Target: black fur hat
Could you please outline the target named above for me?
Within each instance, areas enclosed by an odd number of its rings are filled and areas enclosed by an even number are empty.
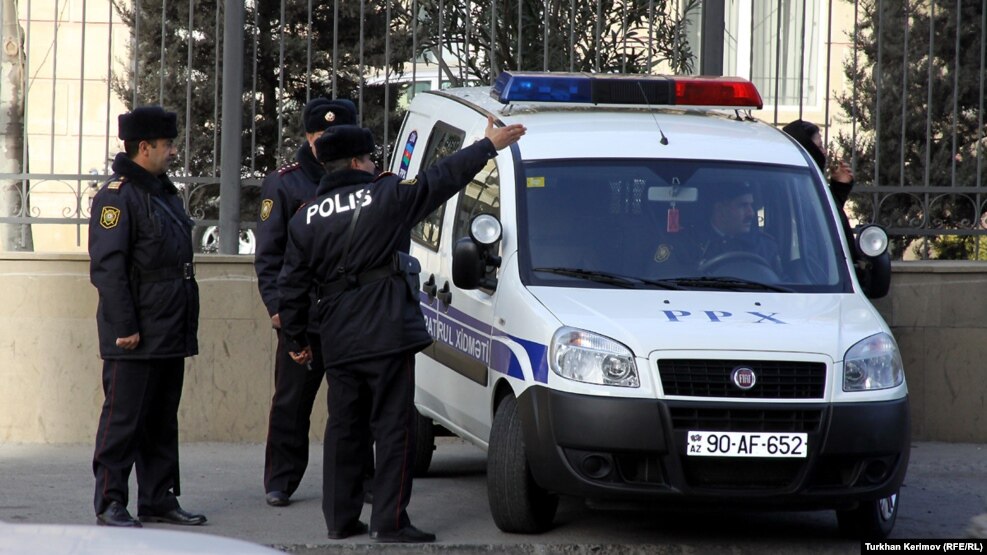
[[[320,163],[324,163],[335,160],[355,157],[372,153],[376,147],[371,130],[353,125],[340,125],[332,128],[316,140],[315,146],[317,153],[317,158]]]
[[[167,111],[159,106],[154,105],[139,107],[130,112],[118,116],[118,137],[123,141],[144,140],[150,140],[162,138],[170,139],[178,136],[176,113]]]
[[[313,133],[326,130],[330,127],[340,125],[356,125],[356,107],[351,101],[344,99],[330,100],[323,98],[316,98],[308,102],[305,106],[302,114],[303,126],[306,133]]]

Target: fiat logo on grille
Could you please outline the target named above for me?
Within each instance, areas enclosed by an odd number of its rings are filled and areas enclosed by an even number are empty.
[[[753,369],[748,367],[736,367],[731,374],[731,380],[736,387],[742,390],[749,390],[753,388],[756,383],[756,375]]]

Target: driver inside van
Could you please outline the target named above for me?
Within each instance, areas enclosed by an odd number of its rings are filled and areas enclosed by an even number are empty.
[[[683,268],[687,268],[701,275],[732,275],[735,269],[744,266],[772,270],[767,276],[776,279],[781,273],[779,249],[774,238],[760,230],[756,224],[757,215],[754,208],[754,191],[748,183],[732,183],[706,187],[700,190],[700,198],[705,197],[707,218],[702,225],[692,228],[683,228],[677,235],[678,240],[669,245],[671,257]],[[749,277],[751,272],[744,270],[736,277]]]

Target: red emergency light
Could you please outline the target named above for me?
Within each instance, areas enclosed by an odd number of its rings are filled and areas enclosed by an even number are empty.
[[[763,108],[763,102],[759,92],[752,82],[738,77],[673,77],[675,88],[675,105],[744,107],[759,109]]]

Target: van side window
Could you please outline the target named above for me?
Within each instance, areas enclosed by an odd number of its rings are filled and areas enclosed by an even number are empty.
[[[437,161],[460,150],[463,144],[465,136],[463,131],[441,122],[437,122],[429,137],[424,156],[419,172],[423,172]],[[441,237],[441,226],[445,208],[445,203],[436,209],[414,227],[411,232],[412,240],[434,251],[438,250]]]
[[[453,242],[463,237],[469,237],[469,227],[472,219],[478,214],[490,214],[500,219],[500,186],[498,169],[494,160],[489,160],[483,169],[477,174],[460,194],[453,229]],[[491,268],[486,277],[492,277],[496,275],[497,268]],[[494,253],[499,253],[500,244],[493,247]]]

